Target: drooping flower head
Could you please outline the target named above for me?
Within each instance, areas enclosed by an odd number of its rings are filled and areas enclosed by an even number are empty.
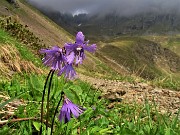
[[[72,64],[73,63],[70,64],[66,64],[60,71],[59,69],[58,76],[61,76],[64,72],[65,76],[64,77],[70,80],[72,80],[76,78],[77,76],[76,72],[73,67]]]
[[[85,109],[84,109],[73,103],[65,96],[63,104],[61,109],[60,112],[59,118],[60,122],[64,121],[64,123],[66,123],[70,120],[72,115],[76,118],[78,118],[80,115],[81,114],[83,113]]]
[[[73,63],[75,59],[75,63],[76,65],[80,63],[81,65],[82,63],[82,62],[85,58],[85,54],[84,52],[85,50],[89,52],[95,52],[96,48],[96,44],[91,44],[93,45],[88,46],[89,41],[84,41],[85,39],[85,37],[82,32],[78,32],[76,36],[76,41],[73,45],[73,43],[67,43],[65,44],[65,48],[67,52],[67,62],[69,63]]]
[[[51,67],[51,69],[56,70],[61,70],[63,66],[66,61],[66,58],[63,53],[65,51],[57,46],[54,46],[50,49],[42,49],[41,48],[40,53],[45,54],[45,57],[43,59],[44,66],[45,65],[49,67]]]

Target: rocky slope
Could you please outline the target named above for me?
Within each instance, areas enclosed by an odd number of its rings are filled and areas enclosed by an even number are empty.
[[[113,107],[113,104],[116,102],[124,102],[130,104],[139,103],[137,104],[142,104],[147,100],[151,103],[153,104],[154,102],[157,106],[157,109],[162,113],[169,112],[174,113],[172,114],[177,113],[180,108],[180,91],[175,91],[168,89],[158,88],[149,84],[140,82],[133,83],[117,81],[118,80],[107,80],[90,77],[84,76],[85,75],[80,75],[79,78],[90,83],[91,85],[97,89],[101,90],[102,93],[102,97],[108,99],[113,103],[109,105],[109,108]]]

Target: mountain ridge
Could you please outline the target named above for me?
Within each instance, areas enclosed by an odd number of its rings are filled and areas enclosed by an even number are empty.
[[[180,19],[180,15],[174,12],[165,14],[151,13],[138,14],[133,16],[119,16],[114,13],[110,13],[106,15],[99,17],[98,14],[96,15],[91,16],[87,14],[80,14],[73,16],[72,14],[62,13],[58,11],[50,9],[51,10],[46,10],[46,8],[37,7],[42,13],[46,15],[59,25],[60,25],[72,34],[79,30],[86,31],[86,35],[91,38],[95,38],[96,36],[103,39],[106,36],[110,37],[114,37],[126,35],[126,36],[131,35],[163,35],[167,35],[178,34],[180,31],[180,27],[179,23]]]

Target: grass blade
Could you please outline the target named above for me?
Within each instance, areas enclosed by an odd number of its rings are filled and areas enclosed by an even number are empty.
[[[25,91],[27,92],[23,92],[18,95],[19,96],[13,97],[0,104],[0,110],[2,108],[7,104],[15,99],[20,97],[24,94],[30,91]]]

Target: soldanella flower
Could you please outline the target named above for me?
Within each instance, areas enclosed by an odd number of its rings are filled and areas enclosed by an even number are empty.
[[[76,36],[76,41],[74,44],[68,43],[67,42],[63,48],[56,46],[55,46],[50,49],[42,49],[41,48],[40,53],[45,54],[45,57],[43,58],[43,62],[45,66],[51,67],[52,70],[58,70],[58,76],[61,76],[64,72],[65,76],[64,77],[70,80],[75,79],[77,76],[76,72],[73,67],[73,65],[77,65],[80,63],[81,65],[84,59],[85,59],[85,55],[84,51],[93,52],[95,52],[96,48],[96,44],[88,45],[89,41],[85,41],[85,37],[82,32],[78,32]]]
[[[85,39],[85,37],[82,32],[78,32],[76,36],[76,42],[74,43],[66,43],[64,47],[65,47],[67,56],[67,62],[69,63],[73,63],[75,59],[75,63],[76,65],[80,63],[81,65],[82,63],[85,58],[85,54],[84,52],[85,50],[89,52],[95,52],[96,48],[96,44],[91,44],[93,45],[88,46],[89,41],[84,41]]]
[[[49,67],[51,67],[51,69],[56,70],[61,70],[64,65],[64,64],[66,61],[66,57],[65,57],[63,52],[65,51],[57,46],[54,46],[50,49],[42,49],[41,48],[40,53],[45,54],[45,57],[43,59],[44,66],[45,65]]]
[[[83,113],[85,109],[84,109],[73,103],[71,102],[73,101],[71,101],[65,96],[64,102],[62,108],[61,107],[59,118],[60,122],[64,121],[64,123],[66,123],[70,120],[72,115],[76,118],[78,118],[80,115],[81,114]]]
[[[64,72],[65,76],[64,77],[70,80],[72,80],[76,78],[77,76],[76,72],[73,67],[71,62],[71,64],[67,64],[66,62],[66,64],[60,71],[59,69],[58,76],[61,76]]]

